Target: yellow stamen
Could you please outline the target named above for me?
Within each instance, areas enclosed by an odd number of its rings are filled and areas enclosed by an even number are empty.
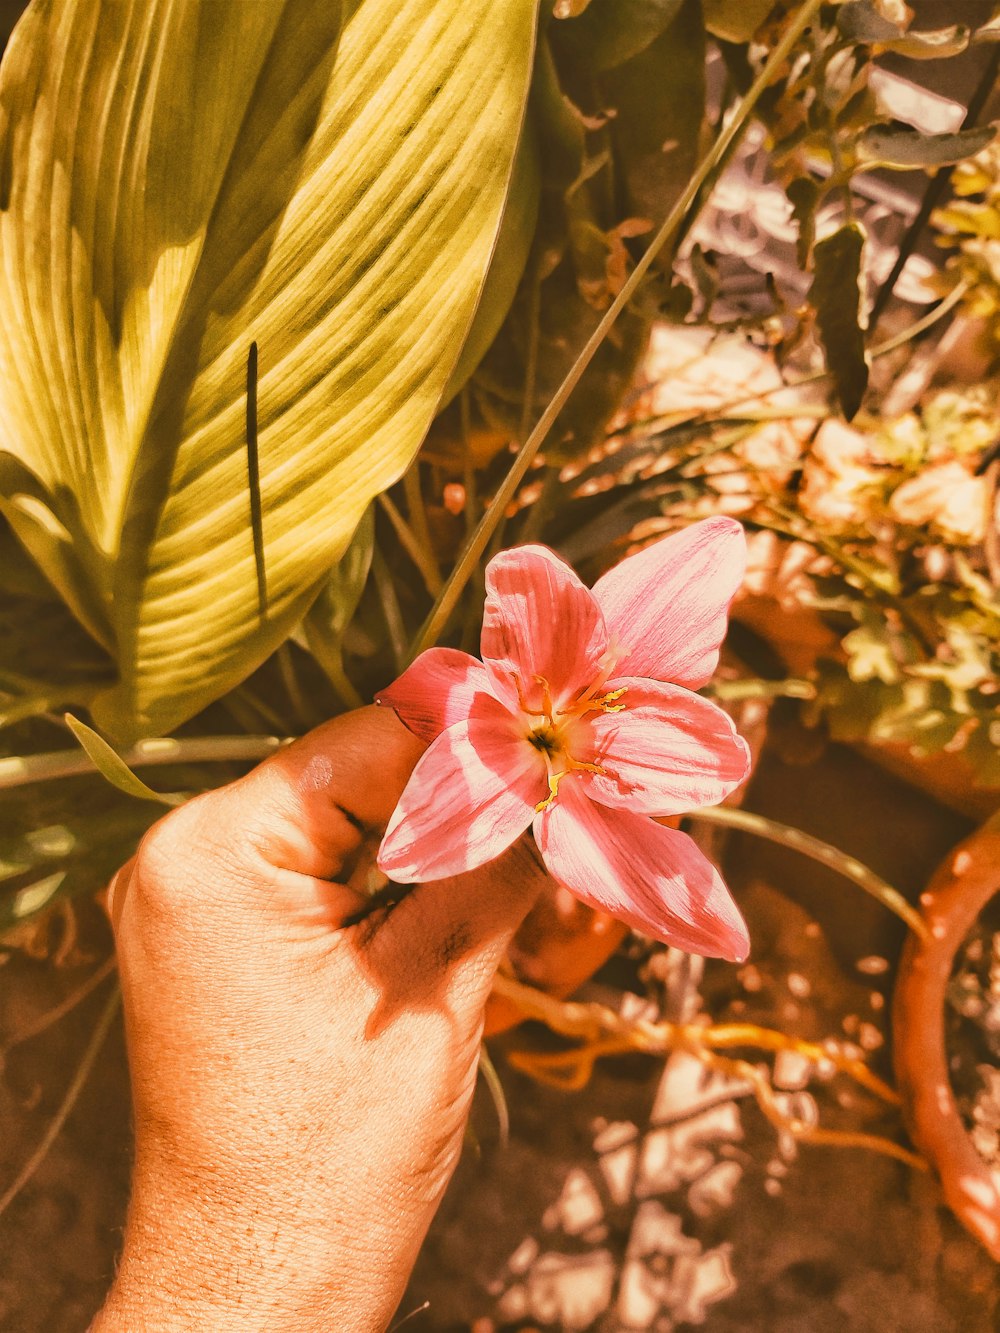
[[[540,813],[554,802],[558,794],[558,790],[561,780],[573,772],[582,770],[607,776],[606,770],[597,764],[578,760],[567,753],[565,757],[568,765],[566,769],[550,774],[548,778],[549,794],[543,801],[536,805],[535,812]]]
[[[579,707],[579,712],[593,711],[614,712],[622,711],[628,706],[624,704],[615,704],[613,701],[618,699],[627,692],[628,686],[623,686],[602,696],[591,699]]]

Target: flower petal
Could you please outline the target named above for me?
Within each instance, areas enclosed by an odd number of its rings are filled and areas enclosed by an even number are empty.
[[[486,571],[487,594],[481,644],[483,658],[496,694],[516,707],[519,687],[528,709],[541,709],[544,694],[535,676],[543,677],[549,684],[554,702],[570,701],[593,682],[608,644],[603,615],[592,594],[563,560],[544,546],[530,545],[501,552],[490,561]]]
[[[423,652],[402,675],[375,697],[377,703],[394,709],[408,729],[423,740],[432,741],[446,728],[468,718],[476,693],[492,694],[487,674],[482,664],[472,656],[454,649],[436,647]]]
[[[557,799],[534,818],[534,836],[550,873],[589,905],[615,915],[642,933],[694,953],[743,962],[749,951],[749,939],[744,921],[717,871],[686,834],[663,827],[646,817],[602,807],[587,798],[583,784],[571,776],[562,782]]]
[[[695,690],[707,682],[716,669],[720,646],[725,634],[729,604],[742,582],[746,559],[745,538],[740,524],[727,517],[715,515],[666,538],[622,561],[595,583],[593,592],[603,611],[609,632],[619,641],[618,673],[670,681]]]
[[[417,764],[391,818],[378,855],[379,868],[397,882],[434,880],[472,870],[499,856],[530,825],[536,806],[548,790],[544,757],[525,740],[507,709],[491,696],[477,695],[470,717],[442,732]]]
[[[622,711],[590,714],[586,722],[588,752],[574,757],[597,763],[608,775],[592,774],[584,784],[588,795],[605,805],[647,815],[672,815],[718,803],[746,779],[750,770],[750,751],[728,715],[714,703],[683,688],[646,679],[622,678],[609,681],[605,688],[609,693],[625,688],[618,702],[625,705]]]

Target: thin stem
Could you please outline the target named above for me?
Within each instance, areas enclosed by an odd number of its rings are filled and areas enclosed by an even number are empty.
[[[4,1054],[12,1048],[30,1040],[47,1030],[77,1006],[106,978],[115,970],[117,963],[116,957],[113,953],[109,958],[90,974],[84,982],[67,996],[64,1000],[21,1029],[7,1043],[0,1054]]]
[[[106,1004],[91,1036],[79,1065],[59,1108],[49,1125],[40,1143],[6,1191],[0,1198],[0,1215],[2,1215],[32,1178],[44,1160],[73,1110],[118,1012],[122,994],[116,983],[112,994]]]
[[[520,450],[507,475],[462,554],[410,650],[410,659],[436,642],[448,622],[464,588],[490,540],[497,521],[505,511],[557,417],[622,310],[628,305],[659,252],[681,229],[689,209],[697,201],[706,183],[721,171],[749,121],[754,108],[802,34],[818,14],[823,0],[806,0],[730,120],[704,158],[621,289],[597,325]]]
[[[293,709],[299,720],[304,726],[308,727],[310,714],[297,674],[290,644],[287,640],[277,649],[276,658],[281,678]]]
[[[500,1147],[507,1148],[510,1132],[510,1117],[506,1095],[498,1073],[484,1041],[480,1047],[479,1070],[489,1093],[497,1116]]]
[[[902,239],[892,269],[876,295],[870,316],[871,327],[876,325],[893,294],[896,285],[920,237],[952,178],[951,170],[940,168],[932,175],[919,208]],[[968,105],[961,129],[974,128],[995,87],[1000,66],[1000,45],[994,49]]]
[[[440,592],[442,585],[441,575],[435,561],[428,556],[429,546],[425,549],[417,534],[406,521],[387,493],[383,493],[378,496],[378,503],[388,517],[401,544],[418,570],[431,597],[435,596]]]
[[[397,671],[402,669],[406,656],[406,633],[401,610],[391,574],[379,547],[375,546],[372,559],[371,571],[382,609]]]
[[[481,516],[476,474],[472,451],[471,411],[469,389],[467,384],[461,391],[459,404],[460,422],[463,450],[463,475],[465,490],[465,517],[467,537],[472,535]]]
[[[881,358],[916,338],[939,321],[959,304],[968,291],[968,284],[962,281],[925,315],[896,335],[875,346],[870,353],[871,358]]]
[[[736,701],[761,698],[794,698],[808,700],[815,700],[817,692],[815,684],[808,680],[796,678],[773,680],[761,678],[745,678],[734,680],[717,680],[707,689],[712,698],[728,701]]]
[[[688,425],[707,420],[710,416],[713,423],[723,422],[733,418],[739,409],[747,404],[756,405],[761,401],[785,392],[791,392],[823,382],[831,378],[829,371],[819,370],[792,381],[779,383],[768,389],[756,390],[692,416],[680,424]],[[917,338],[945,317],[957,306],[968,290],[967,283],[959,284],[927,313],[899,333],[870,349],[867,356],[872,360],[880,359]],[[787,411],[782,411],[779,419],[815,416],[815,404],[790,405]],[[741,415],[739,419],[750,420],[754,418]],[[656,424],[653,418],[649,424]]]
[[[213,762],[255,762],[265,758],[287,743],[287,739],[261,735],[247,736],[240,735],[190,738],[154,738],[142,741],[120,756],[129,768],[148,766]],[[13,788],[39,781],[96,773],[98,769],[90,758],[79,749],[0,758],[0,790]]]
[[[537,499],[529,508],[519,535],[520,541],[525,544],[538,540],[541,534],[559,486],[561,469],[558,465],[550,465],[545,472]]]
[[[919,938],[926,941],[928,937],[927,927],[920,915],[901,894],[862,862],[814,836],[766,817],[729,806],[715,806],[692,812],[684,818],[737,829],[782,845],[799,852],[835,871],[856,884],[904,921]]]
[[[522,445],[527,439],[533,413],[537,375],[541,294],[541,284],[537,261],[532,268],[528,308],[528,335],[526,353],[524,386],[518,437]]]
[[[403,476],[402,481],[407,504],[410,528],[422,553],[424,563],[431,572],[431,579],[437,586],[430,591],[434,596],[441,585],[441,576],[434,553],[420,479],[420,462],[417,458]]]

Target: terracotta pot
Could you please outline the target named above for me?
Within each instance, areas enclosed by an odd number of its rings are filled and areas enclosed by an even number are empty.
[[[1000,889],[1000,821],[994,820],[960,844],[938,868],[921,900],[930,938],[923,942],[910,935],[901,960],[894,1001],[894,1054],[897,1078],[913,1140],[938,1171],[946,1201],[968,1230],[982,1242],[993,1258],[1000,1260],[1000,1189],[992,1171],[976,1150],[958,1110],[951,1083],[945,1037],[946,990],[959,949],[983,908]]]

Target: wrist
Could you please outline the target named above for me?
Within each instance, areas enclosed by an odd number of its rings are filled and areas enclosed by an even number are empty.
[[[105,1304],[92,1325],[90,1333],[205,1333],[327,1333],[331,1328],[358,1333],[382,1333],[391,1314],[376,1297],[378,1278],[371,1264],[347,1263],[343,1242],[329,1235],[322,1242],[281,1209],[257,1207],[245,1198],[192,1196],[174,1179],[167,1189],[136,1179],[126,1227],[123,1250],[116,1277]],[[367,1292],[355,1291],[343,1279],[353,1271],[366,1271]]]

